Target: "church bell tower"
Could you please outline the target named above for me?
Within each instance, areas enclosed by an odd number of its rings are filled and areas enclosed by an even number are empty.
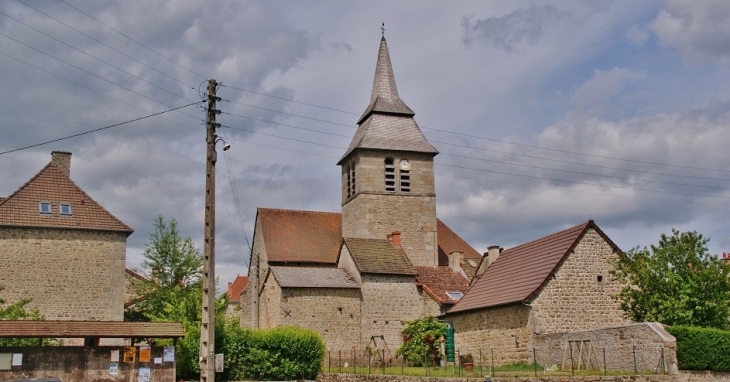
[[[387,235],[398,230],[401,234],[401,246],[414,266],[438,265],[437,232],[433,157],[439,153],[426,139],[414,119],[415,113],[399,98],[386,40],[382,37],[380,44],[370,102],[367,108],[357,122],[358,128],[351,143],[338,163],[342,170],[342,237],[386,239]]]

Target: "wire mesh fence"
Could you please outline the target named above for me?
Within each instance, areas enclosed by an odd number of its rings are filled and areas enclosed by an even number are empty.
[[[366,349],[330,350],[326,353],[322,371],[331,373],[370,374],[458,377],[497,377],[570,375],[615,375],[638,374],[667,374],[667,355],[664,346],[644,345],[634,345],[610,347],[595,347],[579,341],[569,341],[558,347],[536,347],[509,352],[502,349],[485,348],[466,351],[462,349],[456,351],[454,362],[446,362],[443,356],[425,355],[423,360],[410,360],[386,350]]]

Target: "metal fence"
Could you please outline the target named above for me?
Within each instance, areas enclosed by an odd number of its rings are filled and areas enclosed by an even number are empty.
[[[426,355],[423,361],[418,363],[426,366],[411,367],[403,356],[396,357],[394,352],[386,349],[367,349],[329,350],[325,356],[323,371],[334,373],[442,376],[499,376],[503,377],[553,375],[584,375],[667,374],[667,356],[664,346],[648,345],[644,347],[640,344],[627,346],[607,347],[594,347],[574,341],[567,341],[562,347],[543,348],[535,347],[518,352],[507,353],[502,349],[487,348],[468,351],[456,350],[455,362],[449,364],[430,355]],[[462,362],[462,356],[470,354],[473,361],[471,365]]]

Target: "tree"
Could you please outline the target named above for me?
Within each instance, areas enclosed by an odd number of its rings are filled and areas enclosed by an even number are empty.
[[[708,241],[695,231],[689,232],[681,232],[672,228],[672,236],[662,234],[658,244],[642,248],[636,247],[625,253],[620,254],[614,264],[613,277],[625,285],[615,297],[627,318],[637,322],[655,321],[670,325],[676,325],[727,328],[730,311],[730,282],[728,278],[730,267],[725,265],[715,256],[709,255],[707,247]]]
[[[422,318],[410,321],[406,321],[406,325],[401,332],[405,338],[405,342],[396,350],[396,357],[403,355],[407,360],[409,366],[423,366],[427,359],[430,364],[439,360],[440,356],[439,349],[442,339],[446,334],[446,325],[440,322],[434,316],[428,316]]]
[[[26,309],[26,305],[30,303],[32,299],[24,299],[8,305],[4,299],[0,298],[0,320],[44,320],[37,308],[29,312]],[[38,344],[38,340],[33,338],[0,338],[0,346],[30,346]],[[6,288],[0,285],[0,293]],[[51,344],[51,341],[44,341],[44,344]]]
[[[155,222],[153,231],[143,253],[144,258],[140,272],[152,282],[146,283],[133,283],[134,293],[141,298],[137,302],[125,310],[125,321],[149,321],[154,317],[164,316],[166,307],[165,302],[183,299],[183,295],[190,295],[194,298],[201,297],[192,294],[199,292],[202,297],[200,286],[202,275],[202,256],[199,250],[195,248],[194,243],[190,237],[182,239],[177,228],[177,221],[173,218],[166,222],[163,216],[159,215]]]

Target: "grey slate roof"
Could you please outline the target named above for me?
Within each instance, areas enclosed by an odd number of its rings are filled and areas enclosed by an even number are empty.
[[[436,155],[438,151],[427,141],[413,118],[415,113],[401,100],[398,93],[386,41],[382,37],[379,51],[370,103],[358,122],[359,127],[349,147],[338,164],[354,150],[358,148],[409,151],[429,153]]]
[[[389,274],[404,275],[417,275],[416,270],[401,247],[395,247],[389,240],[354,238],[342,238],[361,273]]]
[[[271,266],[270,269],[273,275],[281,287],[306,288],[360,288],[359,284],[343,269],[337,268],[305,267]]]

